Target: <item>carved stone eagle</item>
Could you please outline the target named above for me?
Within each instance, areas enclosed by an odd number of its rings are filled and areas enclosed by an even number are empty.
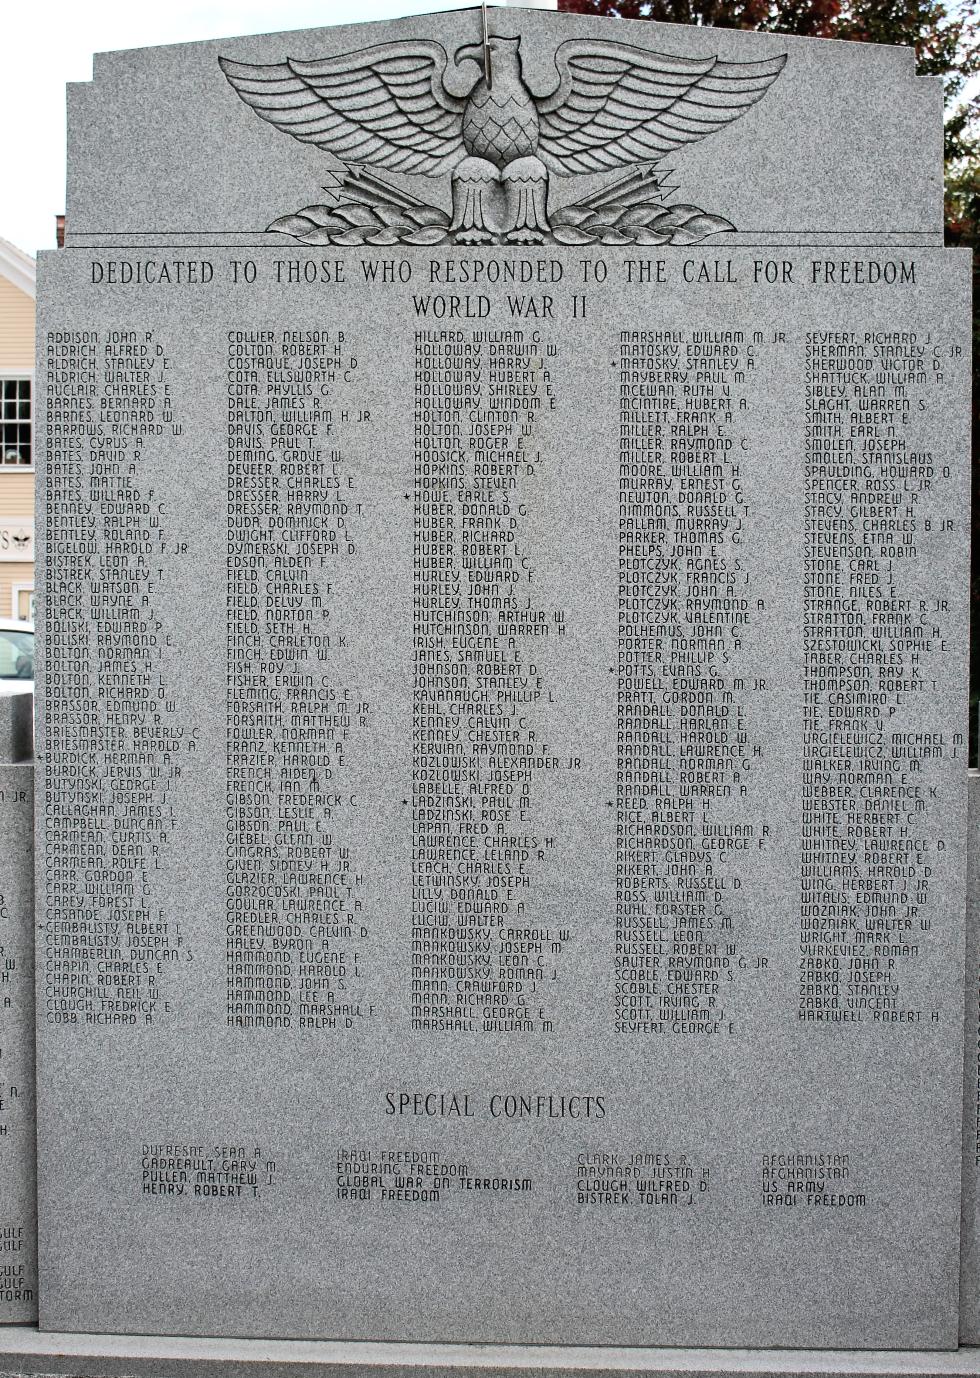
[[[560,45],[555,53],[556,83],[547,93],[533,94],[523,79],[519,37],[489,37],[489,62],[485,64],[483,43],[459,47],[452,63],[440,42],[418,39],[386,43],[325,59],[256,65],[220,58],[220,65],[231,85],[258,115],[299,140],[328,150],[343,163],[429,177],[451,175],[453,211],[451,228],[458,243],[493,243],[492,212],[509,243],[536,243],[548,229],[548,174],[570,177],[637,165],[651,166],[669,153],[725,127],[760,100],[786,64],[786,55],[747,63],[673,56],[614,41],[570,39]]]

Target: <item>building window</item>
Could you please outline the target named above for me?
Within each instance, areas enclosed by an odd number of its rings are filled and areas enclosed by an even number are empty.
[[[34,583],[14,583],[11,589],[11,613],[15,620],[32,623],[34,619]]]
[[[30,378],[0,378],[0,468],[31,467],[33,463],[32,442],[32,387]]]

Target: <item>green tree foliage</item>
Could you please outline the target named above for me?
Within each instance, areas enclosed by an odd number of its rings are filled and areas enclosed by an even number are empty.
[[[789,32],[811,36],[831,36],[832,28],[841,8],[839,0],[790,0],[784,4],[774,4],[769,0],[559,0],[558,9],[565,12],[698,25]]]

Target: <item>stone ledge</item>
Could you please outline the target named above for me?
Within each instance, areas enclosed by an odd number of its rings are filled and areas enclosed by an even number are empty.
[[[428,1375],[482,1375],[491,1370],[496,1378],[531,1373],[547,1378],[565,1374],[655,1375],[659,1378],[741,1375],[813,1375],[848,1378],[932,1378],[980,1378],[980,1348],[961,1348],[955,1351],[926,1351],[649,1348],[436,1344],[170,1337],[43,1333],[29,1326],[0,1328],[0,1378],[56,1374],[84,1378],[201,1378],[214,1374],[224,1378],[346,1378],[382,1375],[386,1378],[424,1378]]]

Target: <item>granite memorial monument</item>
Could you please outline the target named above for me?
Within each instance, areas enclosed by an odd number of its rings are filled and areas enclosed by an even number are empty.
[[[59,1331],[560,1344],[953,1349],[958,1337],[964,982],[969,381],[968,255],[942,248],[941,89],[900,49],[529,12],[468,9],[426,18],[108,54],[70,95],[67,248],[41,257],[39,281],[38,1190],[40,1326]]]

